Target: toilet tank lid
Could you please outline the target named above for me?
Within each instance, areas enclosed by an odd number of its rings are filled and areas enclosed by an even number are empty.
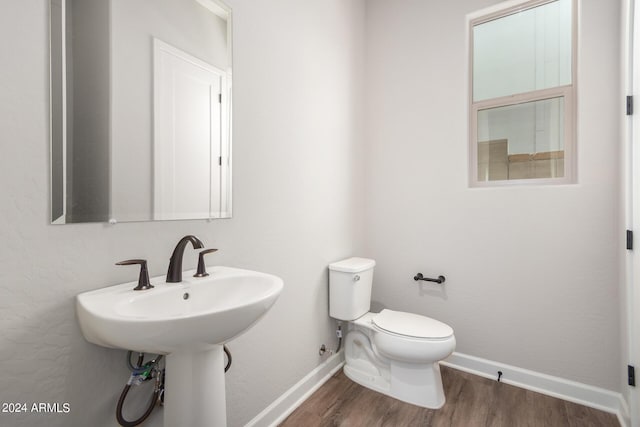
[[[333,271],[345,272],[350,273],[356,273],[365,271],[370,269],[375,266],[375,260],[365,258],[353,257],[347,259],[329,264],[329,269]]]
[[[434,319],[424,316],[416,314],[384,309],[381,312],[373,317],[373,323],[380,328],[400,335],[419,338],[431,338],[435,339],[442,338],[447,338],[453,335],[454,331],[449,325]]]

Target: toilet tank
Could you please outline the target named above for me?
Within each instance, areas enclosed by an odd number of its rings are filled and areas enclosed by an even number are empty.
[[[371,259],[352,257],[329,265],[329,294],[330,316],[336,319],[348,321],[356,319],[367,313],[370,309],[373,270],[375,265],[375,261]]]

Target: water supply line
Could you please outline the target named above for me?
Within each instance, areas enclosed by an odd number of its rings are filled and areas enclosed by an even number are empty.
[[[144,353],[138,353],[138,358],[135,366],[131,361],[132,351],[128,351],[126,359],[128,367],[132,373],[119,398],[116,409],[116,418],[119,424],[123,427],[134,427],[144,422],[150,416],[158,401],[164,402],[164,392],[165,386],[164,382],[165,374],[165,369],[160,369],[158,364],[164,356],[160,355],[145,364],[144,361]],[[132,385],[137,385],[155,378],[155,383],[150,402],[145,412],[138,419],[131,421],[125,419],[122,413],[124,402],[130,390]],[[227,360],[224,370],[225,374],[230,369],[232,362],[232,357],[230,351],[225,344],[223,347]]]
[[[232,363],[232,357],[230,352],[226,345],[224,345],[223,348],[225,355],[226,353],[227,359],[227,363],[224,370],[225,374],[228,371]]]
[[[132,373],[119,398],[116,409],[116,418],[119,424],[124,427],[133,427],[138,425],[145,421],[150,415],[159,399],[161,393],[164,389],[163,378],[164,380],[164,370],[159,369],[158,364],[164,356],[160,355],[143,365],[144,357],[144,353],[139,353],[136,365],[131,364],[131,359],[132,351],[128,351],[127,356],[127,364]],[[124,403],[132,385],[138,385],[146,381],[150,380],[155,377],[155,384],[149,405],[143,415],[136,420],[130,421],[125,419],[122,412]]]

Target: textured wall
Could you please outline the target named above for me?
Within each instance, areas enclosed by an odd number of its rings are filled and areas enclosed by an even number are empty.
[[[578,77],[578,185],[562,186],[469,189],[467,185],[467,68],[465,15],[497,2],[488,0],[445,2],[368,0],[367,4],[366,103],[367,183],[365,252],[377,261],[373,298],[391,308],[417,312],[445,321],[454,328],[460,352],[610,389],[620,391],[619,282],[618,245],[622,228],[618,223],[620,201],[618,177],[619,129],[619,1],[581,0]],[[418,270],[427,275],[445,274],[446,286],[418,285],[411,279]]]
[[[317,352],[321,343],[334,343],[333,322],[328,318],[326,264],[354,253],[362,184],[358,158],[361,153],[360,84],[362,72],[363,3],[334,0],[229,1],[234,10],[234,219],[209,222],[197,221],[49,226],[48,81],[48,2],[44,0],[1,2],[0,10],[0,92],[0,192],[2,203],[0,218],[0,402],[70,402],[71,414],[10,415],[0,412],[0,426],[115,426],[115,402],[128,376],[123,352],[97,347],[83,340],[75,319],[74,296],[79,292],[135,279],[134,270],[113,266],[116,261],[137,256],[149,259],[151,276],[164,275],[172,248],[179,238],[190,233],[198,235],[208,246],[220,248],[210,262],[265,271],[283,277],[286,288],[271,312],[245,335],[230,343],[235,363],[227,375],[229,426],[243,425],[321,362]],[[184,268],[195,268],[196,254],[188,249]],[[161,410],[148,425],[161,426]]]

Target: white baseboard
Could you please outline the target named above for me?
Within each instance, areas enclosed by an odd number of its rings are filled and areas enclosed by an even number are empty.
[[[287,417],[311,395],[335,374],[344,364],[343,351],[331,356],[324,362],[295,384],[281,396],[245,425],[245,427],[275,427]]]
[[[440,364],[486,378],[497,380],[497,372],[502,371],[501,381],[505,383],[590,407],[615,414],[623,427],[627,426],[629,418],[628,406],[621,393],[617,393],[612,391],[520,368],[460,353],[455,352]]]

